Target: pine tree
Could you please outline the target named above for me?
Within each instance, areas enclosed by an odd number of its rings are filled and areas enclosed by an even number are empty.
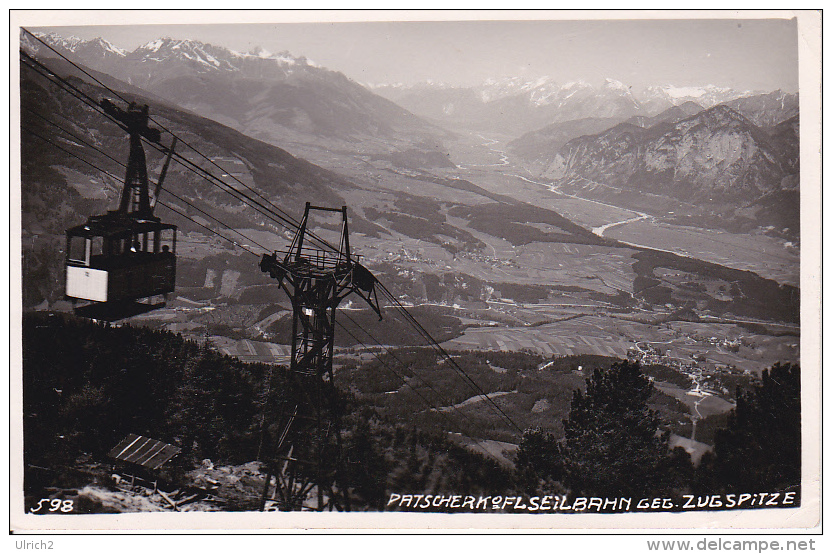
[[[736,407],[729,415],[726,428],[718,430],[715,436],[714,456],[704,459],[700,471],[709,490],[716,491],[748,492],[797,490],[800,484],[801,448],[801,434],[800,369],[798,365],[777,363],[771,369],[763,370],[761,382],[746,394],[738,390]]]
[[[560,448],[557,439],[552,433],[539,429],[530,429],[525,431],[518,448],[515,460],[516,475],[520,483],[530,494],[546,488],[551,488],[552,481],[557,481],[561,479],[563,471]]]
[[[389,469],[387,463],[374,438],[378,433],[374,431],[367,419],[358,419],[345,446],[347,472],[346,479],[367,506],[379,510],[383,510]]]
[[[659,432],[659,418],[646,404],[654,391],[653,383],[642,372],[638,362],[621,362],[613,365],[606,371],[597,368],[587,382],[586,392],[574,391],[569,418],[564,420],[565,436],[563,447],[564,484],[577,496],[655,496],[669,492],[675,481],[668,473],[668,434]]]

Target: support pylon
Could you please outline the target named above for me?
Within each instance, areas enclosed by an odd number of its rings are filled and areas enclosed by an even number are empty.
[[[334,381],[332,368],[337,307],[346,296],[355,293],[362,297],[381,318],[375,287],[376,278],[353,257],[350,250],[346,205],[339,209],[313,206],[307,203],[298,231],[288,251],[279,259],[277,253],[264,255],[260,263],[261,270],[277,280],[291,300],[293,309],[292,351],[288,382],[282,416],[267,456],[268,473],[261,501],[261,510],[265,509],[271,495],[280,510],[297,510],[306,508],[311,492],[315,492],[317,510],[350,510],[349,495],[345,485],[339,482],[342,476],[341,421],[343,409]],[[309,246],[307,226],[310,210],[342,213],[342,229],[339,251]],[[274,493],[269,495],[272,474],[276,480]]]

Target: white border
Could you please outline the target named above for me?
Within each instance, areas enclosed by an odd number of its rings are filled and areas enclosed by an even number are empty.
[[[553,532],[597,531],[662,533],[670,530],[707,531],[746,530],[775,531],[820,529],[821,258],[820,146],[821,130],[821,15],[814,11],[583,11],[575,12],[553,11],[331,11],[118,11],[10,11],[10,168],[11,182],[9,242],[11,291],[20,291],[20,250],[19,81],[17,57],[20,26],[126,24],[307,22],[480,20],[509,19],[590,19],[797,18],[800,60],[801,212],[801,366],[803,370],[803,468],[802,506],[798,509],[601,515],[423,514],[410,512],[358,514],[317,513],[285,514],[242,513],[181,513],[101,515],[76,517],[23,515],[22,480],[22,387],[20,325],[22,311],[20,294],[10,294],[10,314],[10,398],[10,528],[20,531],[166,530],[179,531],[291,529],[346,530],[416,529],[499,530],[543,529]]]

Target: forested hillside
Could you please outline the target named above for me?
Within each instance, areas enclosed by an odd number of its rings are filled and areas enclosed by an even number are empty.
[[[458,352],[454,357],[489,395],[514,395],[512,402],[501,404],[527,432],[521,437],[488,410],[488,403],[468,393],[448,366],[431,361],[430,349],[400,349],[378,357],[375,362],[348,364],[349,354],[341,357],[335,375],[345,407],[342,423],[343,475],[354,510],[384,510],[392,492],[411,491],[434,494],[494,495],[571,493],[589,495],[612,494],[609,487],[680,498],[687,493],[735,492],[740,490],[799,491],[799,367],[786,364],[763,372],[763,380],[738,396],[737,409],[716,433],[716,450],[695,470],[686,451],[668,446],[670,431],[684,425],[684,408],[655,388],[652,381],[666,378],[668,369],[596,356],[573,356],[546,361],[543,357],[523,352]],[[132,432],[176,445],[183,451],[158,476],[175,487],[189,486],[202,468],[218,466],[255,468],[245,483],[217,490],[228,510],[256,510],[265,472],[257,462],[269,458],[261,448],[261,430],[276,421],[288,387],[285,367],[246,363],[218,353],[209,342],[200,344],[169,332],[129,326],[106,326],[60,314],[29,314],[23,320],[25,490],[29,499],[42,498],[69,487],[112,487],[109,450]],[[588,475],[577,479],[577,467],[587,464],[619,464],[622,451],[615,446],[634,433],[628,456],[644,442],[652,473],[664,477],[627,484],[628,472],[605,481]],[[576,430],[590,415],[614,431],[593,430],[592,440],[600,450],[576,448]],[[754,470],[737,483],[734,468],[750,450],[756,451]],[[494,451],[495,445],[510,446],[519,442],[519,451]],[[394,359],[402,369],[389,372]],[[88,511],[101,510],[87,501]]]
[[[164,478],[181,481],[206,458],[218,464],[242,464],[257,460],[261,434],[261,421],[276,422],[288,373],[280,366],[246,363],[218,353],[209,343],[200,344],[173,333],[128,326],[106,326],[62,315],[32,314],[23,319],[25,490],[35,497],[48,487],[81,487],[93,480],[106,484],[109,476],[107,452],[131,432],[180,446],[182,452],[164,473]],[[353,509],[383,509],[382,500],[387,489],[414,490],[427,486],[457,490],[483,490],[492,486],[502,489],[509,485],[509,471],[496,463],[451,442],[443,435],[384,417],[356,396],[348,394],[343,433],[347,481],[353,488]],[[238,498],[232,508],[257,509],[259,487],[253,487],[248,498]]]

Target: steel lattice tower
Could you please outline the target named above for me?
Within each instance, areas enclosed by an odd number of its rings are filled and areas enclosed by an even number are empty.
[[[375,277],[350,254],[346,205],[339,209],[313,206],[307,203],[299,228],[289,249],[280,261],[277,253],[264,255],[260,263],[260,269],[276,279],[291,300],[293,309],[292,350],[288,382],[278,435],[271,439],[267,476],[261,500],[261,510],[265,509],[269,496],[272,474],[276,480],[273,496],[281,510],[300,510],[311,492],[316,488],[317,510],[350,510],[349,495],[340,480],[342,464],[340,421],[343,410],[333,380],[333,362],[336,308],[348,294],[357,293],[381,317],[375,289]],[[342,213],[341,245],[337,251],[308,246],[307,227],[311,210]]]

